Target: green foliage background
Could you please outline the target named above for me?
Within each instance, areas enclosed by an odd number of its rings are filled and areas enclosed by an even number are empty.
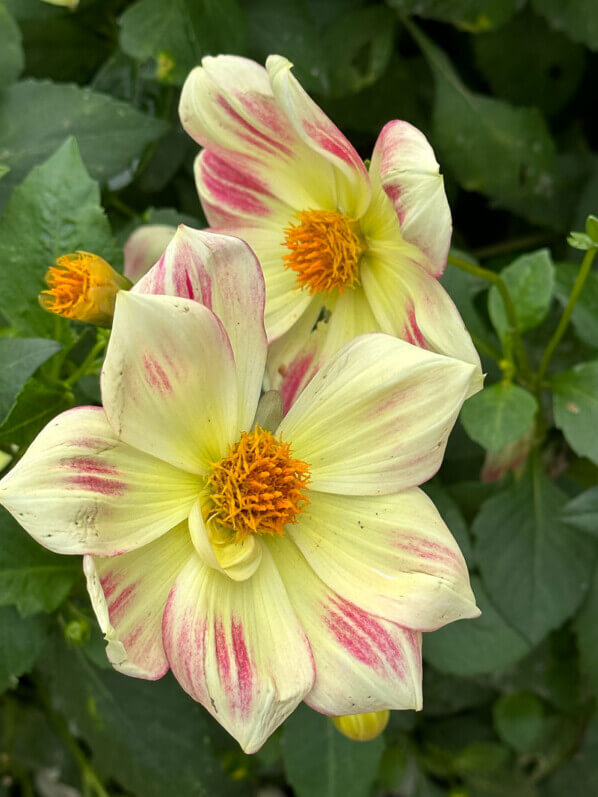
[[[483,614],[479,620],[459,622],[425,638],[424,712],[393,712],[387,732],[369,744],[348,742],[326,718],[301,707],[255,756],[248,756],[168,676],[157,684],[127,679],[108,668],[75,557],[59,557],[36,545],[4,511],[0,516],[0,795],[58,795],[60,783],[82,790],[83,795],[297,795],[297,797],[559,797],[598,794],[598,275],[589,269],[598,239],[593,223],[573,241],[584,250],[587,279],[574,307],[569,301],[584,253],[565,244],[570,229],[583,231],[587,214],[598,211],[598,137],[594,124],[598,21],[595,0],[82,0],[75,12],[33,0],[0,0],[0,457],[2,466],[17,458],[45,423],[64,408],[99,401],[96,330],[46,315],[36,302],[45,271],[56,256],[83,247],[122,267],[122,244],[133,229],[145,222],[205,224],[191,178],[195,146],[177,124],[178,95],[186,74],[206,54],[239,53],[263,62],[268,53],[282,53],[294,62],[297,77],[367,158],[381,126],[392,118],[403,118],[421,128],[433,143],[444,174],[455,225],[453,261],[443,278],[484,358],[487,389],[466,404],[440,473],[427,488],[462,546]],[[544,353],[565,306],[573,315],[550,358]],[[500,461],[520,461],[516,471],[488,480]],[[506,289],[514,311],[509,316],[503,297]]]

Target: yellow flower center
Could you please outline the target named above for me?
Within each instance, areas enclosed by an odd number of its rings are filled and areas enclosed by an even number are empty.
[[[309,290],[311,294],[328,293],[336,288],[341,295],[343,290],[359,284],[359,261],[365,248],[357,222],[346,215],[337,211],[315,210],[307,210],[295,214],[298,222],[286,228],[284,245],[290,250],[283,258],[286,266],[298,273],[297,283]]]
[[[83,251],[60,256],[56,261],[56,265],[48,269],[45,279],[49,289],[42,292],[39,297],[40,303],[44,309],[67,318],[103,325],[110,325],[113,315],[116,296],[119,290],[130,287],[130,282],[124,277],[116,272],[107,262],[97,255]]]
[[[213,510],[209,516],[236,532],[241,539],[252,533],[269,534],[283,534],[283,528],[286,524],[296,522],[296,517],[309,503],[306,486],[309,480],[309,465],[301,460],[293,458],[289,444],[277,439],[268,431],[256,427],[251,433],[243,432],[239,441],[232,446],[227,456],[213,464],[208,484],[211,491],[210,498]]]

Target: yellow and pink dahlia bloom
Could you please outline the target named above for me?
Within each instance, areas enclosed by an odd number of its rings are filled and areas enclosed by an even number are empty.
[[[59,554],[82,554],[89,595],[106,640],[108,660],[123,674],[157,680],[170,669],[183,688],[200,703],[250,752],[256,751],[302,699],[319,711],[333,716],[421,707],[421,633],[478,614],[462,554],[431,500],[418,488],[439,468],[449,433],[476,376],[475,365],[416,347],[384,333],[364,334],[343,347],[324,364],[281,421],[260,395],[267,353],[264,317],[265,286],[257,259],[242,240],[180,227],[158,263],[128,292],[118,293],[110,341],[101,377],[102,407],[78,407],[52,420],[0,484],[0,500],[36,541]]]
[[[320,365],[349,340],[362,333],[383,331],[419,346],[475,365],[478,374],[471,391],[481,388],[480,361],[455,305],[438,281],[445,267],[453,228],[437,160],[425,136],[408,122],[389,121],[378,137],[368,169],[352,145],[302,88],[284,57],[269,56],[265,68],[250,60],[234,56],[207,57],[189,74],[180,99],[180,118],[185,129],[203,148],[194,165],[197,188],[209,225],[248,241],[263,267],[266,285],[265,326],[271,346],[268,369],[270,385],[281,391],[287,408]],[[316,335],[311,334],[319,318],[328,317],[327,323],[319,323]]]

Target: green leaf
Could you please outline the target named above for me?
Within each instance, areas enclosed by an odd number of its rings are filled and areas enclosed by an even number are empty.
[[[479,578],[473,575],[471,581],[477,604],[481,611],[481,616],[473,620],[460,620],[431,633],[425,634],[423,651],[424,659],[440,671],[456,675],[469,676],[499,671],[522,658],[530,651],[530,645],[518,631],[501,616],[492,602]]]
[[[464,404],[461,414],[461,420],[469,436],[489,451],[496,452],[528,431],[532,424],[537,410],[537,401],[531,394],[522,388],[513,384],[498,383],[476,394]]]
[[[479,293],[488,288],[488,284],[477,277],[449,264],[441,277],[440,281],[456,304],[468,330],[471,334],[486,341],[490,336],[491,331],[488,325],[482,318],[474,302]],[[479,265],[476,260],[466,253],[453,248],[450,253],[469,261],[474,265]]]
[[[578,299],[571,316],[571,320],[578,338],[587,345],[598,348],[598,273],[592,271],[588,275],[581,294]],[[564,307],[567,303],[575,280],[579,270],[579,266],[571,263],[557,263],[556,268],[555,295],[560,304]]]
[[[66,392],[64,388],[47,386],[32,378],[26,383],[10,413],[0,427],[0,444],[15,445],[21,448],[27,446],[44,426],[60,412],[73,406],[72,395]]]
[[[562,512],[562,518],[567,524],[586,532],[598,536],[598,487],[595,487],[582,493],[567,503]]]
[[[322,45],[327,55],[330,66],[331,95],[340,96],[361,91],[378,80],[388,67],[393,50],[396,21],[396,16],[386,7],[379,5],[353,10],[336,19],[323,36]]]
[[[585,53],[583,47],[570,41],[567,37],[551,29],[542,19],[528,11],[516,16],[500,29],[475,37],[473,43],[477,65],[495,95],[504,100],[519,106],[536,107],[546,114],[555,114],[571,99],[578,87],[583,75],[585,63]],[[534,59],[529,58],[529,52],[534,52]]]
[[[579,364],[568,370],[553,376],[551,380],[553,395],[555,425],[562,430],[569,444],[579,456],[586,456],[594,462],[598,463],[598,360]]]
[[[554,29],[564,32],[572,39],[583,43],[593,50],[598,50],[598,17],[596,13],[596,5],[594,0],[549,0],[532,0],[533,7],[539,13],[543,15]]]
[[[201,60],[203,56],[220,52],[235,53],[242,52],[245,40],[245,27],[244,18],[236,0],[168,0],[139,0],[127,9],[120,18],[120,42],[122,51],[139,60],[154,59],[156,78],[181,86],[187,75]]]
[[[493,706],[493,713],[494,725],[499,736],[517,752],[522,753],[530,751],[539,740],[546,726],[546,715],[543,703],[537,696],[530,692],[519,692],[501,696]]]
[[[413,27],[413,32],[429,63],[435,79],[436,92],[433,113],[433,142],[440,152],[440,162],[450,169],[460,184],[468,191],[476,191],[488,196],[497,203],[534,222],[562,228],[571,209],[570,182],[575,178],[576,193],[578,176],[569,167],[561,173],[553,140],[541,115],[536,109],[516,108],[502,101],[469,91],[461,81],[445,54]]]
[[[0,185],[0,200],[4,203],[13,187],[37,164],[44,160],[60,146],[68,136],[76,136],[85,165],[93,178],[103,182],[130,169],[135,159],[141,155],[146,145],[161,136],[168,129],[163,121],[139,112],[130,105],[93,91],[73,85],[55,84],[48,81],[25,80],[11,86],[4,94],[0,103],[0,159],[12,169]]]
[[[586,728],[582,746],[577,745],[573,759],[560,768],[557,772],[544,783],[542,793],[543,797],[564,797],[569,795],[577,797],[586,797],[598,793],[598,768],[596,764],[598,757],[598,716],[594,715],[590,720]]]
[[[0,1],[0,87],[4,88],[10,83],[17,79],[24,65],[24,55],[21,42],[21,34],[18,26],[4,3]]]
[[[0,427],[14,405],[17,397],[25,383],[38,367],[61,348],[60,344],[53,340],[42,339],[4,338],[0,340]]]
[[[576,638],[579,655],[579,662],[580,670],[594,694],[598,695],[598,573],[598,569],[594,574],[592,584],[581,610],[575,619],[573,626]]]
[[[190,797],[236,797],[244,787],[227,777],[215,755],[215,745],[224,746],[230,739],[201,706],[191,699],[170,675],[154,683],[127,677],[110,670],[98,670],[86,657],[81,648],[67,648],[56,638],[39,665],[41,675],[52,698],[54,707],[74,724],[93,752],[93,763],[105,777],[113,777],[129,792],[146,797],[163,797],[174,793]]]
[[[520,480],[485,502],[473,525],[476,559],[491,597],[507,621],[532,643],[537,643],[549,632],[573,614],[582,601],[589,585],[595,559],[595,547],[589,538],[565,525],[560,517],[567,498],[546,476],[539,461],[534,458]]]
[[[17,678],[31,669],[41,653],[47,638],[48,628],[48,618],[42,616],[25,619],[21,618],[15,609],[11,607],[0,608],[0,694],[8,688],[15,685]]]
[[[448,2],[444,0],[386,0],[390,6],[403,13],[414,14],[451,23],[465,30],[472,32],[485,31],[502,24],[512,16],[518,5],[517,0],[452,0]]]
[[[52,611],[60,605],[81,573],[81,561],[78,557],[58,555],[49,551],[33,540],[6,510],[0,508],[0,606],[15,605],[23,616]]]
[[[465,520],[457,503],[438,481],[435,480],[424,485],[424,490],[434,503],[458,544],[469,567],[473,566],[473,555],[471,539]]]
[[[81,249],[94,252],[113,262],[118,256],[107,219],[101,206],[99,187],[89,176],[82,162],[76,142],[70,138],[44,163],[34,168],[13,194],[0,222],[0,309],[13,326],[23,333],[47,336],[55,335],[56,317],[40,308],[37,295],[44,287],[43,279],[47,269],[59,255]]]
[[[546,248],[521,256],[501,271],[501,275],[509,291],[515,310],[520,331],[526,331],[539,325],[547,315],[553,293],[554,279],[554,266],[549,252]],[[491,287],[488,306],[491,321],[503,340],[508,334],[509,328],[502,300],[496,286]]]
[[[301,705],[284,724],[282,744],[285,767],[288,780],[298,797],[368,797],[376,776],[384,747],[383,736],[368,742],[353,742],[342,735],[335,728],[329,718]]]

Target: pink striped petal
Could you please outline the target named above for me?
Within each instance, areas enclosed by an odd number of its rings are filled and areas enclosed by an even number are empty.
[[[314,677],[313,660],[308,642],[292,608],[277,570],[268,551],[264,550],[260,566],[250,580],[235,582],[195,558],[188,563],[175,583],[165,610],[163,628],[164,646],[171,669],[183,688],[221,723],[248,753],[257,751],[267,739],[312,688]]]
[[[364,612],[377,615],[410,629],[426,631],[434,630],[457,619],[479,616],[470,586],[467,567],[459,548],[430,499],[421,490],[413,489],[392,495],[378,496],[331,495],[310,490],[310,505],[287,530],[312,568],[329,588]]]
[[[271,217],[284,206],[297,209],[324,206],[333,207],[336,200],[335,178],[326,167],[327,163],[300,139],[274,97],[266,70],[255,62],[236,56],[204,57],[202,64],[190,73],[182,90],[179,111],[183,128],[208,151],[200,160],[197,167],[198,186],[206,214],[212,226],[245,223],[253,216],[258,220]]]
[[[90,553],[105,556],[112,556],[145,545],[171,529],[188,515],[200,488],[199,479],[118,440],[107,421],[104,411],[97,407],[81,407],[61,414],[43,429],[17,464],[0,483],[0,501],[35,539],[50,550],[65,554]]]
[[[203,305],[188,299],[120,292],[117,298],[113,328],[102,373],[102,397],[108,419],[119,439],[192,473],[204,474],[213,462],[224,456],[239,434],[237,375],[234,358],[226,331],[213,313]],[[246,415],[251,417],[257,407],[257,396],[253,407],[248,407]]]
[[[124,275],[134,283],[141,279],[158,260],[176,232],[176,228],[168,225],[141,225],[129,237],[124,247]]]
[[[192,299],[204,305],[216,315],[226,330],[235,359],[238,382],[239,418],[240,428],[249,428],[257,405],[264,372],[267,348],[264,321],[265,286],[260,264],[247,244],[236,238],[197,230],[180,225],[173,239],[156,265],[133,289],[134,294],[163,294]]]
[[[399,337],[417,346],[472,364],[476,370],[476,376],[472,383],[470,395],[481,389],[483,381],[480,359],[462,319],[450,296],[438,281],[409,259],[395,256],[390,252],[381,252],[378,256],[364,259],[361,271],[361,278],[367,298],[382,331]]]
[[[314,657],[316,677],[313,689],[305,700],[311,707],[328,715],[337,716],[390,709],[420,709],[422,704],[421,685],[421,634],[407,629],[364,611],[335,593],[317,576],[293,543],[286,537],[271,541],[269,546],[285,584],[289,597],[310,642]]]
[[[155,541],[135,551],[110,558],[84,556],[84,566],[88,590],[95,613],[107,643],[106,651],[108,659],[117,670],[127,675],[154,680],[163,676],[169,669],[162,641],[162,619],[167,598],[180,571],[193,554],[187,523],[182,523]]]
[[[367,170],[361,158],[347,139],[303,89],[291,72],[292,65],[284,56],[272,55],[267,58],[266,66],[277,103],[284,111],[295,132],[303,142],[333,165],[337,171],[338,195],[338,208],[344,212],[357,218],[364,213],[369,203],[371,195],[370,183]]]
[[[417,261],[431,274],[438,277],[445,268],[452,232],[452,220],[443,182],[433,150],[424,135],[416,128],[407,122],[395,120],[385,125],[378,138],[373,152],[370,176],[375,186],[379,181],[393,205],[399,221],[401,234],[404,239],[418,248],[423,255]]]
[[[353,495],[373,495],[396,492],[422,483],[430,478],[440,466],[447,440],[475,374],[475,368],[470,364],[431,353],[384,334],[375,333],[358,337],[330,358],[308,384],[283,420],[278,431],[284,439],[292,442],[294,455],[311,464],[311,487],[315,490]]]

